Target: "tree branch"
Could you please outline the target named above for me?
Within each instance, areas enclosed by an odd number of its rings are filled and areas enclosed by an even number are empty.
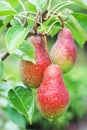
[[[46,21],[45,17],[46,19],[46,15],[48,12],[46,9],[41,15],[39,12],[40,16],[41,18],[42,16],[42,22]],[[36,27],[38,27],[40,25],[37,21]],[[40,20],[40,22],[41,22],[41,21]]]
[[[6,51],[1,58],[2,61],[4,61],[9,55],[8,51],[7,53]]]

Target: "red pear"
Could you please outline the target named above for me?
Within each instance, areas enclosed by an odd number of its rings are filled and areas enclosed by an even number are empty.
[[[59,33],[56,43],[54,44],[50,52],[50,55],[52,60],[54,64],[56,64],[60,65],[60,68],[61,66],[63,72],[65,73],[71,70],[71,69],[75,63],[76,59],[76,53],[77,55],[76,50],[76,48],[72,35],[71,31],[67,28],[63,28]]]
[[[35,51],[35,56],[36,64],[31,63],[33,62],[24,61],[22,60],[20,64],[20,70],[22,79],[25,85],[26,85],[32,88],[37,88],[40,84],[42,80],[44,71],[47,66],[51,64],[51,62],[48,54],[44,47],[44,42],[41,37],[36,35],[37,36],[30,36],[32,37],[28,40],[34,45]]]
[[[67,109],[69,105],[69,101],[70,99],[69,95],[68,90],[67,90],[62,77],[62,73],[61,68],[57,65],[52,65],[48,66],[45,70],[42,82],[39,88],[38,87],[37,96],[37,100],[38,106],[43,115],[50,119],[63,115],[63,114]]]

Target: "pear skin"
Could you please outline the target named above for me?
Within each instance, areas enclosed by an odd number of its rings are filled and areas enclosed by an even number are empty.
[[[73,67],[76,61],[76,57],[77,53],[76,48],[72,35],[71,31],[67,28],[63,28],[59,33],[58,37],[56,42],[51,49],[50,53],[51,59],[54,64],[57,64],[61,67],[63,72],[65,73],[71,70]]]
[[[62,72],[60,66],[56,65],[51,64],[53,65],[49,65],[45,70],[42,82],[39,88],[38,87],[37,95],[37,99],[38,107],[42,114],[46,117],[52,119],[56,117],[58,117],[64,114],[64,113],[67,109],[69,105],[69,103],[70,97],[67,89],[64,83],[62,76]]]
[[[49,56],[47,52],[44,47],[44,43],[42,42],[44,42],[41,37],[36,35],[37,36],[31,36],[29,40],[33,45],[35,49],[35,58],[36,64],[34,64],[34,63],[22,60],[20,63],[20,71],[23,83],[27,86],[29,86],[31,88],[37,88],[40,84],[42,80],[44,71],[46,67],[50,65],[51,63]]]

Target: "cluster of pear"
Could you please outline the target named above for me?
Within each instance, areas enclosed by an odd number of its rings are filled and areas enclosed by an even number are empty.
[[[69,105],[70,99],[69,93],[64,83],[62,74],[67,72],[71,70],[71,69],[75,63],[76,59],[76,49],[74,41],[72,35],[71,31],[67,28],[63,28],[59,33],[56,42],[52,47],[49,55],[44,46],[44,42],[41,36],[35,35],[36,36],[31,36],[29,40],[33,45],[35,49],[35,56],[36,64],[31,63],[33,62],[24,61],[22,60],[20,64],[20,70],[22,79],[25,85],[30,87],[31,88],[38,88],[36,95],[36,99],[38,106],[39,109],[44,116],[48,118],[52,119],[59,116],[63,115],[63,114],[67,109]]]

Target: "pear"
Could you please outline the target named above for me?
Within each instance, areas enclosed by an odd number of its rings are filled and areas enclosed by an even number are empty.
[[[74,64],[75,64],[76,58],[77,53],[76,48],[72,35],[71,31],[67,28],[63,28],[59,33],[58,37],[56,41],[56,42],[51,49],[50,53],[51,59],[54,64],[56,64],[60,65],[60,68],[61,66],[63,72],[65,73],[71,70]]]
[[[50,65],[45,69],[45,70],[42,82],[39,88],[38,87],[37,95],[37,99],[38,107],[43,115],[48,118],[51,119],[56,118],[54,117],[58,117],[64,114],[64,113],[67,109],[69,105],[70,96],[69,95],[68,90],[67,90],[62,77],[62,72],[60,66],[56,65],[52,65],[54,64]]]
[[[20,71],[23,82],[25,85],[31,88],[37,88],[40,84],[42,80],[44,71],[46,67],[50,65],[51,63],[49,56],[47,52],[44,47],[44,42],[40,36],[36,35],[37,36],[31,36],[29,40],[33,45],[35,49],[35,58],[36,64],[34,64],[34,63],[22,60],[20,63]]]

